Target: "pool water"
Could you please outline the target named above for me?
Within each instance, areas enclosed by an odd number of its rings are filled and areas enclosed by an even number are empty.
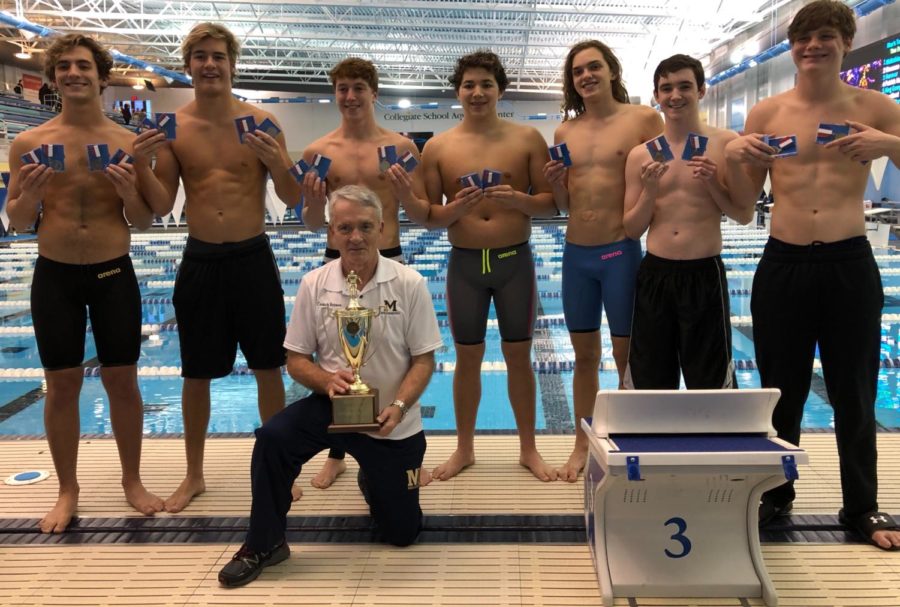
[[[134,235],[132,256],[141,286],[144,338],[139,366],[139,382],[145,404],[144,432],[158,435],[182,432],[178,337],[171,300],[174,278],[186,234],[178,231]],[[28,303],[28,290],[36,249],[35,242],[0,242],[0,435],[42,435],[44,392]],[[564,224],[543,222],[534,226],[531,243],[535,254],[540,300],[534,350],[537,385],[537,429],[544,432],[572,432],[572,348],[562,319],[561,268]],[[445,345],[436,353],[437,369],[422,399],[424,428],[432,432],[452,432],[455,427],[452,398],[454,351],[446,317],[445,278],[449,246],[444,232],[412,227],[403,229],[401,240],[408,263],[428,278]],[[723,226],[724,250],[733,321],[733,350],[738,369],[738,383],[741,388],[760,387],[755,367],[749,306],[752,275],[766,239],[766,233],[751,227]],[[898,391],[900,368],[900,316],[900,257],[891,250],[875,250],[886,291],[882,336],[882,367],[878,384],[877,420],[885,428],[900,428],[900,397]],[[209,430],[213,433],[247,433],[259,425],[255,383],[239,353],[233,374],[212,383],[213,408]],[[476,427],[481,431],[513,431],[515,424],[507,394],[507,380],[495,321],[488,328],[482,378],[483,394]],[[280,269],[289,317],[300,277],[320,264],[326,236],[286,227],[269,233]],[[97,373],[96,348],[89,332],[85,344],[86,375],[80,401],[81,433],[110,435],[108,403]],[[834,422],[818,369],[802,420],[805,429],[830,429]],[[600,388],[615,389],[619,380],[612,363],[609,333],[604,319],[602,328],[604,369],[600,374]],[[289,403],[307,392],[285,374],[284,379]]]

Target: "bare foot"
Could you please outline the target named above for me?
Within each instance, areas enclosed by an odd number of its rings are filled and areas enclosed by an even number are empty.
[[[44,517],[39,524],[42,533],[63,533],[77,512],[78,495],[79,491],[76,489],[73,491],[61,491],[56,504]]]
[[[182,511],[191,501],[194,497],[203,493],[206,490],[204,478],[195,479],[191,477],[186,477],[175,491],[164,503],[165,510],[170,513],[176,513]]]
[[[576,447],[571,454],[568,460],[558,471],[559,479],[573,483],[577,481],[579,473],[583,470],[586,464],[587,454],[587,450]]]
[[[292,501],[297,501],[302,498],[303,494],[303,490],[301,486],[295,481],[292,485],[291,493]]]
[[[557,480],[558,476],[557,470],[546,463],[536,450],[529,453],[522,453],[520,456],[520,465],[529,469],[536,478],[544,482]]]
[[[900,531],[882,530],[872,534],[871,538],[873,542],[883,549],[888,550],[897,550],[900,546]]]
[[[322,468],[310,481],[311,485],[320,489],[325,489],[331,486],[337,478],[346,470],[347,466],[344,459],[336,459],[328,457]]]
[[[148,491],[141,482],[137,481],[123,486],[126,499],[135,510],[147,516],[150,516],[164,509],[164,504],[161,499]]]
[[[423,466],[421,468],[420,466],[419,486],[422,487],[426,486],[431,483],[432,479],[432,475],[430,471]]]
[[[446,462],[436,467],[432,472],[433,477],[442,481],[446,481],[460,473],[465,468],[474,464],[475,460],[474,453],[470,452],[463,453],[458,448]]]

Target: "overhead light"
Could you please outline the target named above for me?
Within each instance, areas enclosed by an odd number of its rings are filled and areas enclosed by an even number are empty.
[[[462,109],[462,105],[458,104],[453,104],[452,106],[451,104],[451,109]]]
[[[744,54],[742,49],[739,48],[732,51],[730,55],[730,60],[732,64],[739,64],[744,57]]]
[[[135,90],[143,90],[145,87],[143,83],[142,82],[138,82],[131,86]]]
[[[319,100],[318,98],[318,103],[327,104],[331,102],[331,100],[327,98],[320,98]]]
[[[408,99],[400,99],[397,104],[400,109],[407,109],[411,107],[411,101]]]
[[[19,59],[27,60],[32,58],[32,55],[28,52],[24,50],[21,50],[13,55]]]
[[[150,65],[147,65],[144,69],[149,72],[154,73],[155,71],[155,70],[154,66]]]

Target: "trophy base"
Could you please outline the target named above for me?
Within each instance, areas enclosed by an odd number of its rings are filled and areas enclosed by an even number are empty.
[[[368,394],[353,394],[335,395],[332,399],[332,424],[327,427],[328,433],[367,432],[377,432],[382,427],[376,420],[379,413],[378,398],[378,389],[372,389]]]

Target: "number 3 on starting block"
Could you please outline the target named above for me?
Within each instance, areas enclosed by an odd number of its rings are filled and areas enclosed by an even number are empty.
[[[762,493],[796,476],[796,464],[808,463],[806,453],[776,437],[770,421],[780,392],[771,389],[745,390],[641,391],[598,391],[592,421],[580,423],[591,445],[585,473],[585,511],[587,532],[604,607],[613,607],[616,597],[761,597],[768,607],[777,607],[777,595],[765,568],[759,544],[757,506]]]
[[[664,526],[676,525],[678,530],[669,538],[681,544],[682,551],[675,553],[666,548],[664,551],[667,557],[675,559],[681,558],[686,556],[691,552],[692,546],[690,539],[684,535],[687,525],[686,521],[680,517],[672,517],[664,523]]]

